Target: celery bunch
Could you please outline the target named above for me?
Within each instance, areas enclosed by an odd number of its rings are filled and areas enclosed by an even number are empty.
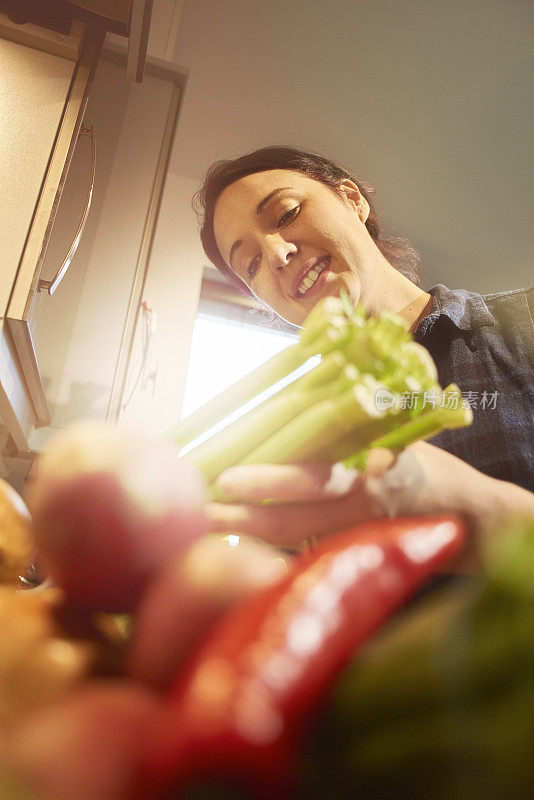
[[[362,307],[353,308],[346,295],[321,299],[306,318],[298,341],[262,365],[184,420],[168,433],[171,440],[181,448],[258,394],[293,372],[312,356],[321,355],[320,363],[303,376],[296,378],[278,392],[186,454],[201,470],[209,483],[214,482],[222,471],[236,464],[261,463],[285,463],[310,460],[342,461],[348,465],[363,466],[369,448],[379,446],[400,450],[418,439],[427,438],[443,429],[470,425],[473,412],[463,404],[458,387],[452,384],[444,390],[439,386],[435,365],[427,350],[415,342],[401,320],[387,313],[378,318],[366,318]]]

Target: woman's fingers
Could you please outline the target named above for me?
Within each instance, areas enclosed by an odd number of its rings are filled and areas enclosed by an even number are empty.
[[[340,463],[330,467],[319,464],[261,465],[237,467],[227,471],[218,484],[227,493],[239,498],[239,503],[213,503],[208,505],[208,524],[210,532],[245,534],[279,546],[297,547],[302,540],[312,537],[320,538],[339,529],[371,519],[394,515],[400,507],[400,499],[404,500],[403,482],[394,478],[399,467],[397,459],[389,450],[379,449],[371,452],[365,472],[345,469]],[[263,499],[275,501],[265,505],[257,504]]]
[[[347,468],[341,463],[332,464],[320,463],[295,463],[282,465],[262,464],[237,466],[227,470],[220,475],[216,485],[228,498],[247,503],[255,503],[267,500],[286,503],[319,500],[341,497],[353,491],[361,479],[361,474],[358,470]],[[395,456],[389,449],[377,449],[370,452],[365,472],[365,476],[380,476],[395,462]]]
[[[361,487],[342,497],[328,500],[294,503],[279,505],[227,504],[217,503],[208,504],[208,524],[211,532],[243,534],[261,539],[275,545],[290,547],[297,547],[302,540],[312,537],[320,538],[336,530],[370,519],[384,516],[381,509],[367,493],[365,483]]]
[[[264,464],[236,466],[223,472],[217,482],[217,488],[229,498],[247,503],[256,503],[268,499],[273,502],[282,502],[286,503],[318,500],[341,497],[353,491],[361,477],[359,470],[346,468],[342,463],[331,464],[315,463],[297,463],[280,465]],[[379,475],[391,466],[395,458],[389,450],[378,449],[370,453],[365,475]]]
[[[314,499],[323,494],[332,470],[329,464],[289,464],[285,465],[257,464],[238,466],[231,468],[222,473],[217,482],[217,487],[229,498],[245,502],[260,502],[266,499],[278,502],[304,501]]]
[[[308,504],[296,506],[261,506],[213,503],[208,505],[209,532],[215,533],[254,536],[272,544],[296,548],[301,540],[312,534],[315,535],[319,526],[317,515],[314,520]],[[309,530],[313,520],[313,530]]]

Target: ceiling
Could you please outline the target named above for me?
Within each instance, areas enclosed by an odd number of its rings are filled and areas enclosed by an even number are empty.
[[[184,0],[173,60],[189,73],[171,164],[173,174],[183,176],[186,187],[197,183],[212,160],[236,156],[264,144],[289,143],[314,150],[345,164],[376,187],[378,208],[388,226],[411,237],[422,254],[422,284],[426,289],[437,282],[482,291],[498,291],[532,283],[532,232],[534,216],[533,168],[534,118],[531,81],[534,74],[534,4],[525,0],[307,0]]]

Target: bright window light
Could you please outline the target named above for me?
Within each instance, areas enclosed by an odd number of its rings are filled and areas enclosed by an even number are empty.
[[[297,340],[295,336],[281,331],[215,317],[200,313],[195,320],[181,417],[187,416],[221,391]],[[272,388],[244,406],[239,413],[228,416],[227,421],[232,420],[293,379],[299,373],[303,373],[316,363],[318,359],[311,359],[299,371],[276,384],[276,389]],[[225,424],[221,423],[210,430],[210,434]],[[195,444],[199,443],[204,436],[196,440]]]

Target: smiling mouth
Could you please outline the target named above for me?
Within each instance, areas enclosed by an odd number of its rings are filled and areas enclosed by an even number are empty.
[[[310,290],[317,280],[322,272],[326,269],[330,262],[330,257],[324,257],[318,261],[311,267],[307,271],[301,280],[296,291],[295,296],[298,298],[302,297]]]

